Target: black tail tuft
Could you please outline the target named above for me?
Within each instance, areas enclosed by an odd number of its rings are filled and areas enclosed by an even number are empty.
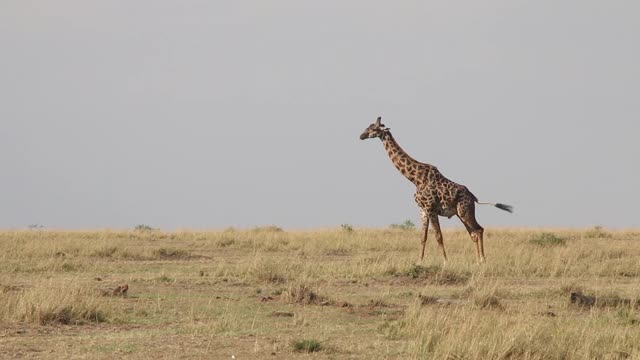
[[[513,207],[509,205],[498,203],[494,205],[496,206],[494,207],[498,207],[497,208],[508,212],[511,213],[513,212]]]

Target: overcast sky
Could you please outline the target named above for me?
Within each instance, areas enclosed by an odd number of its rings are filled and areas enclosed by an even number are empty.
[[[402,147],[416,159],[437,166],[445,176],[468,187],[481,201],[505,202],[516,207],[513,215],[485,205],[477,208],[478,221],[486,227],[638,227],[640,223],[640,1],[547,0],[539,1],[389,1],[373,0],[57,1],[3,0],[0,6],[0,228],[20,228],[37,223],[49,228],[130,228],[140,223],[164,229],[244,227],[273,224],[288,228],[320,228],[348,223],[357,226],[384,226],[409,219],[417,223],[420,215],[412,197],[416,188],[393,167],[379,140],[360,141],[358,136],[379,115]],[[445,227],[462,227],[458,219],[440,221]]]

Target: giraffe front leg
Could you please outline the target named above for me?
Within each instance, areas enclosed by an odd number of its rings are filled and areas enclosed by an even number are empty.
[[[433,225],[434,231],[436,236],[436,240],[441,248],[445,262],[449,261],[448,260],[446,252],[443,241],[443,237],[439,223],[438,216],[439,215],[430,215],[430,221]]]
[[[422,261],[424,257],[425,249],[428,236],[429,220],[429,218],[426,212],[422,208],[421,213],[421,217],[423,229],[423,237],[421,242],[422,244],[422,249],[420,257],[420,261]]]

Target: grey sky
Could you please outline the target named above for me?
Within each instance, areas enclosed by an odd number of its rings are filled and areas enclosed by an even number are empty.
[[[406,219],[419,220],[413,197],[414,187],[394,169],[379,140],[360,141],[357,136],[380,114],[403,148],[418,160],[436,165],[446,177],[468,186],[480,200],[505,202],[516,207],[514,215],[489,207],[478,207],[478,219],[483,226],[638,227],[640,132],[640,1],[338,1],[265,0],[167,1],[1,1],[0,5],[0,163],[0,228],[19,228],[35,222],[51,228],[128,228],[142,223],[163,228],[215,228],[275,224],[289,228],[325,227],[348,223],[358,226],[383,226]],[[457,219],[442,221],[443,226],[461,226]]]

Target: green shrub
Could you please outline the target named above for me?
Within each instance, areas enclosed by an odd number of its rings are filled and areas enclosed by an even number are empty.
[[[352,232],[354,231],[353,227],[349,224],[342,224],[341,227],[342,230],[346,232]]]
[[[416,226],[411,220],[406,220],[401,224],[391,224],[390,227],[392,229],[409,230],[413,230],[417,227]]]
[[[137,231],[154,231],[158,230],[158,229],[151,227],[145,224],[139,224],[135,226],[134,230]]]
[[[310,339],[311,340],[303,340],[294,342],[293,345],[294,350],[298,352],[304,352],[309,353],[321,351],[323,348],[320,342],[319,341]]]

